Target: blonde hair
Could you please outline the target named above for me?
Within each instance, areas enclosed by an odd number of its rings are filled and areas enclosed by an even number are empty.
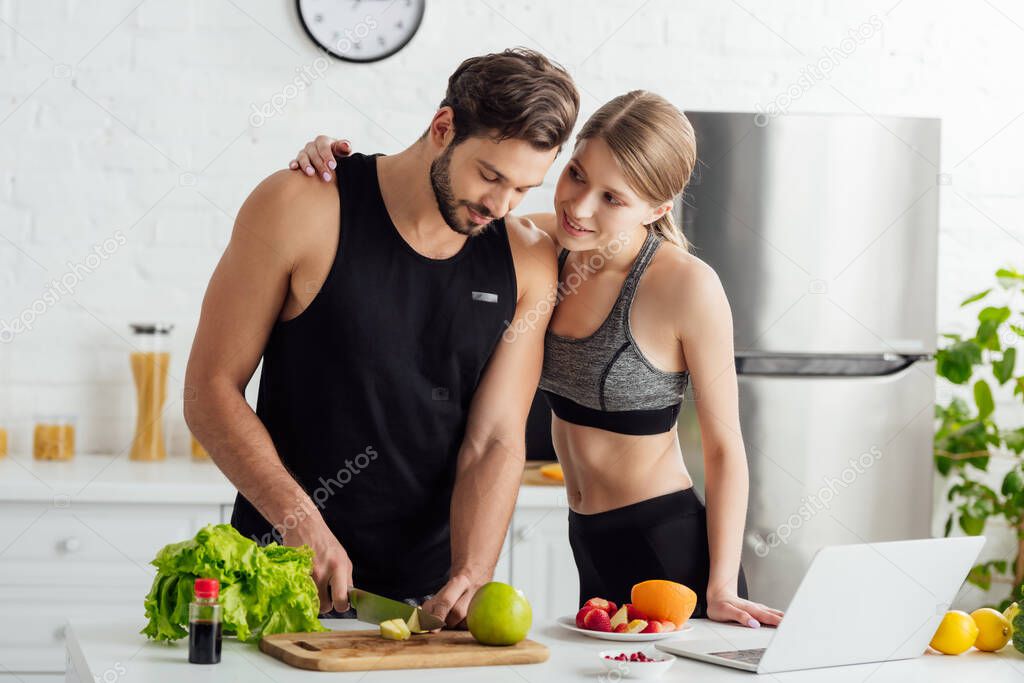
[[[585,139],[600,138],[608,145],[624,173],[631,188],[654,204],[672,201],[682,193],[688,183],[696,163],[697,154],[694,130],[685,115],[663,97],[645,90],[635,90],[614,98],[598,109],[586,122],[575,140],[577,144]],[[680,227],[675,224],[671,209],[647,227],[662,238],[688,251],[690,246]]]

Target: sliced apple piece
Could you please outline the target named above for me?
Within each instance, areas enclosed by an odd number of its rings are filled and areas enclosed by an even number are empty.
[[[407,623],[407,627],[411,633],[418,634],[426,633],[429,631],[422,629],[419,622],[418,611],[413,611]]]
[[[411,631],[406,622],[399,618],[387,620],[380,623],[381,636],[386,639],[395,640],[405,640],[409,639],[411,635]]]
[[[641,619],[634,619],[629,622],[625,632],[630,633],[639,633],[643,631],[648,625],[648,621]]]
[[[611,618],[611,625],[614,630],[619,624],[624,624],[629,621],[628,614],[628,608],[625,606],[619,608]]]

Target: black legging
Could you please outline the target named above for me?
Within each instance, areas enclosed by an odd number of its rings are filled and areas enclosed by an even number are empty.
[[[569,536],[580,578],[580,605],[592,597],[600,597],[622,604],[630,601],[632,585],[648,579],[666,579],[684,584],[696,592],[698,600],[692,617],[705,617],[707,608],[706,595],[710,566],[705,508],[691,487],[686,489],[607,511],[593,514],[580,514],[569,510]],[[747,598],[746,580],[740,569],[737,592],[740,597]]]

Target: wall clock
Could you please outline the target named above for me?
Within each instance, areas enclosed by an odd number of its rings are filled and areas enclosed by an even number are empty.
[[[390,56],[402,49],[413,37],[421,24],[426,0],[296,0],[300,21],[307,35],[320,47],[336,58],[357,63],[374,62]]]

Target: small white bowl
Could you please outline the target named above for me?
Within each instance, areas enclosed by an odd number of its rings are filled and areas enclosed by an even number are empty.
[[[606,650],[599,652],[599,657],[606,670],[610,672],[614,671],[619,673],[622,678],[635,679],[653,679],[662,676],[672,665],[677,657],[659,651],[652,648],[641,650],[625,648],[612,650]],[[622,661],[606,658],[616,656],[624,652],[628,655],[639,650],[654,662],[638,662]]]

